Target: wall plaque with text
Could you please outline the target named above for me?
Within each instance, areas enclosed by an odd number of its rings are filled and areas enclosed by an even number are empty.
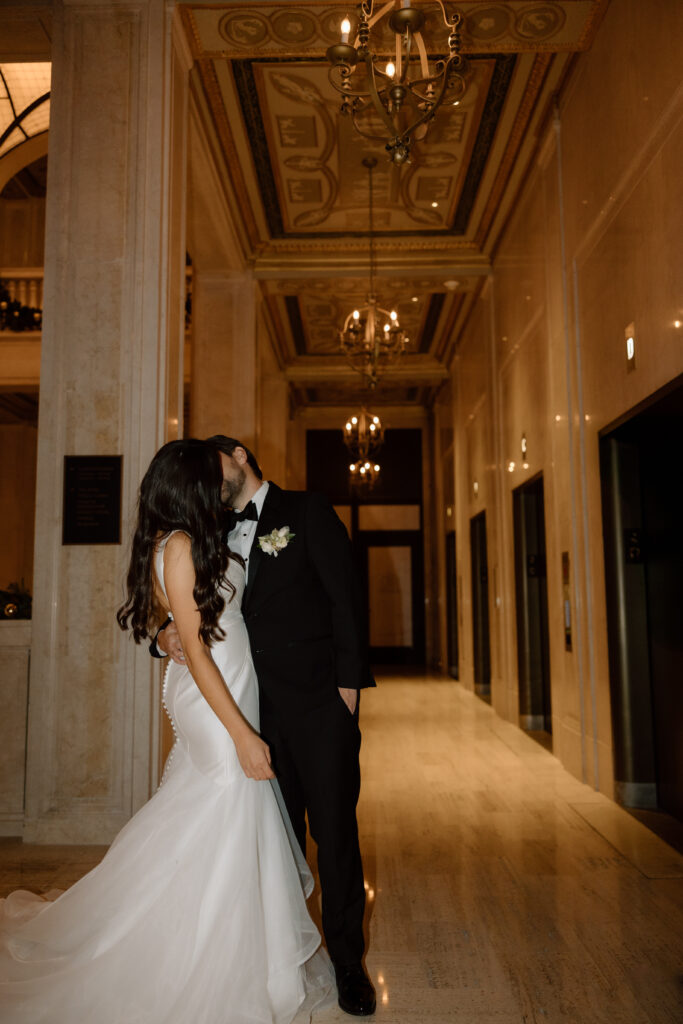
[[[122,456],[65,456],[64,473],[63,545],[77,544],[91,545],[102,544],[119,544],[121,532],[121,493]]]

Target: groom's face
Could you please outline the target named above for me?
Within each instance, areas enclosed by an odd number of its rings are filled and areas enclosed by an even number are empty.
[[[221,452],[220,455],[223,472],[223,482],[221,492],[221,499],[226,506],[235,507],[240,507],[239,499],[246,482],[246,472],[234,457]]]

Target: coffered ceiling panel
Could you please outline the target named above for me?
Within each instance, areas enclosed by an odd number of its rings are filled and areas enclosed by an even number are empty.
[[[271,238],[357,234],[368,229],[368,179],[361,160],[368,155],[380,158],[374,177],[375,210],[374,227],[381,236],[421,231],[465,233],[476,191],[477,171],[485,163],[515,64],[514,56],[475,59],[471,63],[468,90],[460,106],[441,109],[429,134],[429,145],[415,146],[412,162],[401,169],[388,162],[381,145],[358,136],[349,118],[338,114],[339,98],[328,79],[328,62],[304,62],[234,61],[232,69],[257,168]],[[370,130],[382,138],[382,126],[377,119],[368,119]],[[482,116],[488,129],[482,132]]]

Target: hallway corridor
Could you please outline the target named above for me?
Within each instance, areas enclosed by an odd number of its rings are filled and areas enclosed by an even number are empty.
[[[674,1024],[683,1020],[683,857],[606,798],[573,779],[553,756],[459,685],[435,676],[406,679],[383,677],[377,690],[363,695],[362,710],[364,783],[359,812],[368,892],[369,947],[368,966],[379,996],[376,1019],[386,1024],[541,1024]],[[41,889],[70,884],[100,858],[103,847],[23,847],[14,839],[0,841],[0,887],[3,893],[20,886]],[[316,1024],[351,1020],[336,1008],[315,1016]]]

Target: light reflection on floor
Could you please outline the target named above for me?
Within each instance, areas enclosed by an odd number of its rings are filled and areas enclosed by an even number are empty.
[[[429,677],[384,676],[376,690],[362,695],[363,785],[359,816],[367,889],[368,968],[378,991],[377,1020],[387,1024],[523,1024],[540,1021],[562,1024],[672,1024],[683,1019],[683,990],[679,979],[683,957],[683,857],[631,816],[569,775],[549,752],[455,682]],[[0,840],[0,892],[20,887],[41,891],[70,885],[102,858],[104,847],[24,847],[16,840]],[[351,1019],[336,1007],[315,1015],[315,1024],[334,1024]]]

